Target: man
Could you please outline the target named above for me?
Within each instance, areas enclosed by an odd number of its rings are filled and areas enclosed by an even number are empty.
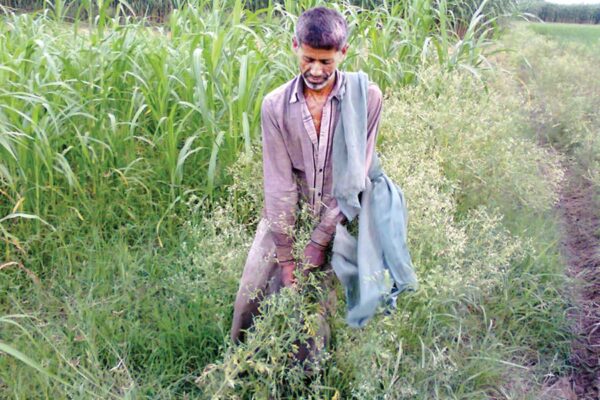
[[[257,313],[260,300],[266,295],[277,292],[282,286],[287,287],[295,285],[294,272],[301,267],[304,272],[314,268],[325,268],[326,252],[335,232],[337,224],[345,220],[332,193],[332,140],[340,114],[339,103],[344,91],[345,74],[337,69],[348,51],[346,22],[340,12],[322,7],[318,7],[306,11],[299,17],[292,45],[298,60],[300,75],[268,94],[263,101],[261,119],[263,146],[264,195],[265,199],[263,215],[245,266],[235,304],[231,336],[234,343],[243,340],[243,331],[252,325],[252,319]],[[307,204],[319,221],[304,249],[303,260],[294,259],[292,249],[296,211],[300,202]],[[367,171],[373,153],[382,104],[382,94],[378,87],[370,83],[367,92],[367,144],[366,149]],[[327,328],[323,335],[327,344],[329,333]]]

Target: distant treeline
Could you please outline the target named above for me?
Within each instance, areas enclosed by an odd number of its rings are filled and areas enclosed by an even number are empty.
[[[63,17],[85,19],[92,15],[98,15],[101,7],[109,15],[114,15],[119,8],[121,15],[144,16],[155,22],[163,22],[173,10],[181,8],[188,4],[192,4],[202,7],[213,6],[213,1],[227,7],[233,0],[108,0],[96,0],[0,0],[0,15],[3,11],[2,6],[14,11],[36,11],[49,8],[53,14]],[[365,8],[371,8],[379,6],[385,3],[389,6],[403,9],[436,10],[442,11],[438,1],[432,0],[418,0],[399,2],[380,0],[348,0],[348,3]],[[478,8],[483,4],[485,0],[448,0],[444,2],[444,11],[453,15],[456,21],[469,21]],[[271,5],[280,4],[285,10],[296,10],[309,8],[320,3],[315,0],[247,0],[243,1],[245,8],[255,11],[262,8],[268,9]],[[482,10],[487,16],[503,14],[512,10],[516,0],[487,0]]]
[[[600,4],[588,5],[564,5],[549,3],[542,1],[537,1],[528,4],[523,10],[534,15],[535,15],[544,21],[549,22],[577,23],[590,24],[600,24]]]

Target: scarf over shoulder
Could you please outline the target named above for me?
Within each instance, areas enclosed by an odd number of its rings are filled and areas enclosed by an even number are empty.
[[[353,237],[343,225],[338,224],[333,244],[332,267],[345,288],[347,303],[347,323],[354,327],[363,327],[375,313],[379,305],[386,304],[394,308],[398,294],[407,289],[415,290],[418,286],[407,245],[407,209],[402,191],[383,172],[375,154],[367,175],[366,171],[367,93],[368,77],[364,72],[346,73],[346,84],[340,104],[341,112],[334,136],[332,153],[333,165],[333,194],[341,210],[350,222],[358,215],[358,238]]]

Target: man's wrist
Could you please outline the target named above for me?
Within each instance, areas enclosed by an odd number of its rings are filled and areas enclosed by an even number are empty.
[[[322,251],[324,251],[326,250],[328,246],[317,242],[312,239],[311,238],[310,243],[318,249]]]
[[[290,246],[276,246],[276,257],[279,263],[287,262],[292,261],[294,260],[292,247]]]
[[[295,268],[296,264],[295,260],[288,260],[290,261],[279,262],[279,265],[283,268],[289,269],[292,268],[292,269]]]
[[[327,248],[333,237],[333,233],[328,232],[318,227],[317,226],[312,233],[309,241],[325,249]]]

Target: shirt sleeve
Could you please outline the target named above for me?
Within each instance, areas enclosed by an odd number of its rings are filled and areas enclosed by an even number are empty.
[[[368,172],[372,161],[382,109],[383,98],[381,90],[374,84],[370,84],[368,89],[367,112],[367,137],[366,160],[366,175]],[[332,197],[328,204],[325,204],[326,209],[319,223],[310,236],[312,241],[321,246],[326,247],[334,236],[337,224],[345,220],[345,217],[337,204],[336,198]]]
[[[266,97],[261,108],[261,127],[262,133],[263,155],[264,197],[265,214],[276,248],[276,257],[281,262],[292,260],[293,228],[295,224],[298,195],[297,185],[292,170],[292,163],[283,138],[281,129],[273,115],[273,105]]]

